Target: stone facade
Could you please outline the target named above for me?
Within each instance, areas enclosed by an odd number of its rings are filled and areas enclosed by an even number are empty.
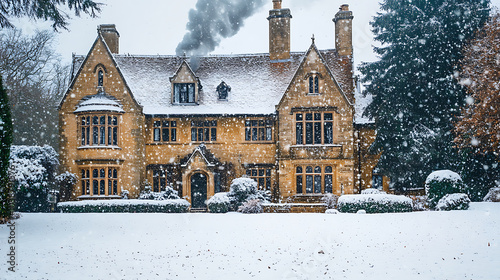
[[[258,182],[259,188],[269,190],[275,200],[315,202],[326,193],[340,194],[356,193],[372,185],[371,180],[377,157],[365,152],[373,140],[374,131],[372,127],[354,124],[354,86],[352,68],[352,35],[345,35],[346,30],[337,34],[337,48],[339,39],[349,41],[341,44],[342,52],[335,50],[318,50],[313,42],[308,50],[302,53],[290,52],[289,22],[291,18],[289,9],[281,9],[281,0],[274,0],[274,9],[270,11],[270,54],[200,57],[195,63],[187,57],[171,56],[131,56],[118,54],[118,33],[113,25],[99,26],[97,38],[87,56],[74,56],[72,82],[60,106],[60,156],[63,169],[77,174],[81,180],[74,188],[72,199],[116,198],[127,190],[130,197],[136,197],[147,181],[156,192],[170,186],[191,202],[193,208],[203,208],[206,199],[221,191],[228,191],[231,180],[243,176],[249,176]],[[347,6],[342,7],[334,22],[351,27],[352,12],[346,18]]]

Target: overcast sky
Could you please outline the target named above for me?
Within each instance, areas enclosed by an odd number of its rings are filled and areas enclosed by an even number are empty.
[[[195,7],[197,0],[96,0],[106,4],[103,8],[99,18],[93,19],[86,16],[70,20],[69,31],[61,31],[58,36],[57,50],[65,61],[69,62],[72,53],[87,54],[97,35],[97,25],[115,23],[120,34],[120,53],[155,55],[153,54],[171,55],[175,54],[175,49],[185,34],[189,10]],[[315,35],[317,48],[324,49],[334,48],[334,24],[332,20],[340,5],[347,3],[354,15],[353,26],[353,33],[354,55],[356,65],[363,61],[373,61],[377,59],[372,51],[373,39],[370,29],[369,22],[379,9],[378,0],[283,0],[283,7],[291,9],[292,18],[291,29],[291,45],[292,51],[305,51],[310,46],[312,33]],[[268,52],[268,12],[272,7],[272,0],[266,0],[266,4],[245,21],[244,25],[234,37],[222,40],[219,47],[211,54],[232,54],[263,53]],[[38,28],[48,28],[50,24],[25,22],[18,25],[28,32]],[[500,0],[492,0],[493,5],[500,6]]]

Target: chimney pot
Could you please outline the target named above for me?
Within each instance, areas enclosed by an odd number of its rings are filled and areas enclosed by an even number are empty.
[[[282,0],[273,0],[273,9],[281,9],[282,7]]]
[[[349,5],[347,4],[343,4],[342,6],[341,4],[340,10],[345,11],[349,11]]]

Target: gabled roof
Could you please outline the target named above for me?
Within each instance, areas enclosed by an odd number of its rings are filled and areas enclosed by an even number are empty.
[[[197,58],[198,69],[192,69],[203,85],[199,98],[199,105],[180,105],[171,103],[171,89],[170,78],[174,76],[186,58],[181,56],[156,56],[112,55],[118,67],[131,91],[133,96],[143,108],[143,112],[147,115],[205,115],[209,114],[224,115],[252,115],[273,114],[276,106],[288,87],[305,53],[301,52],[293,52],[289,63],[271,63],[268,54],[228,55],[214,55]],[[342,89],[347,87],[351,77],[345,77],[345,71],[341,70],[340,59],[335,50],[319,51]],[[231,93],[227,100],[219,100],[216,90],[222,79],[231,89]],[[73,68],[79,68],[78,59],[74,60]],[[86,57],[80,57],[82,62]]]
[[[304,62],[306,64],[307,58],[312,51],[315,51],[318,55],[321,62],[325,65],[330,77],[332,77],[334,83],[338,86],[341,93],[343,97],[344,97],[348,104],[353,105],[353,100],[345,93],[344,89],[349,88],[345,87],[350,81],[350,77],[344,77],[346,72],[341,68],[342,66],[332,62],[338,60],[338,56],[336,60],[331,61],[330,66],[327,62],[323,57],[322,52],[318,50],[313,40],[313,42],[303,57],[301,61],[294,74],[293,79],[297,79],[298,71],[303,67]],[[338,73],[336,75],[344,79],[344,88],[339,83],[334,73]],[[278,104],[279,106],[281,103],[285,99],[285,95],[283,94]],[[291,86],[290,83],[284,93],[288,92]],[[335,67],[336,72],[332,72],[330,67]]]
[[[220,164],[220,162],[211,151],[206,148],[205,144],[202,143],[197,147],[195,149],[192,153],[183,158],[180,162],[182,167],[186,167],[193,158],[198,154],[202,157],[207,165],[207,166],[212,167]]]

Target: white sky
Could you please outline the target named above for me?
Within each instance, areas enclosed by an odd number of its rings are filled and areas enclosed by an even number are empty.
[[[197,0],[95,0],[107,4],[103,7],[99,18],[93,19],[87,16],[75,17],[70,21],[69,31],[61,31],[58,36],[58,43],[56,49],[65,61],[70,62],[72,53],[87,54],[97,35],[97,24],[115,23],[120,36],[120,53],[139,54],[155,54],[170,55],[175,54],[175,48],[182,39],[185,33],[189,10],[195,6]],[[341,4],[349,4],[354,16],[353,25],[353,33],[354,55],[356,65],[363,61],[374,61],[376,58],[372,51],[373,37],[370,29],[369,22],[379,9],[378,0],[283,0],[283,8],[290,8],[292,13],[291,36],[292,51],[305,51],[310,46],[312,33],[315,35],[317,48],[324,49],[334,48],[334,24],[332,20]],[[231,38],[223,39],[220,45],[212,54],[230,54],[263,53],[268,52],[268,12],[272,7],[272,1],[268,0],[266,4],[251,17],[247,19],[237,35]],[[28,32],[37,28],[47,28],[50,24],[44,23],[23,22],[18,25]],[[492,0],[493,5],[500,6],[500,0]]]

